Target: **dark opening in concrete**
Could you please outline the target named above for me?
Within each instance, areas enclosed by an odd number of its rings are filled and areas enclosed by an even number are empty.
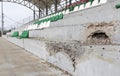
[[[109,37],[103,32],[99,32],[101,33],[94,33],[92,36],[92,38],[101,39],[108,39]]]
[[[110,44],[111,42],[110,38],[108,36],[105,32],[98,31],[93,33],[88,37],[88,39],[87,43],[90,44],[103,44],[101,45],[106,44]]]

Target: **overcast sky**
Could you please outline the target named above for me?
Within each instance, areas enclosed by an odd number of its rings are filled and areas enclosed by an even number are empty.
[[[33,12],[28,8],[19,4],[12,3],[8,2],[4,2],[4,13],[5,17],[4,22],[5,22],[4,27],[6,28],[10,28],[18,25],[13,25],[15,22],[20,21],[23,19],[30,17],[28,16],[33,16]],[[0,27],[1,25],[1,11],[0,12]],[[1,8],[0,6],[0,11],[1,9]],[[0,5],[1,6],[1,2]],[[12,25],[12,26],[11,27],[11,25]]]

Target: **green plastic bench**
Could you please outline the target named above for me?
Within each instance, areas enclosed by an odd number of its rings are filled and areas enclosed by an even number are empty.
[[[115,6],[117,10],[118,9],[120,8],[120,4],[118,4]]]
[[[30,31],[26,30],[25,31],[24,30],[20,36],[20,38],[29,38],[29,32]]]
[[[19,32],[17,31],[15,31],[12,35],[12,37],[18,37],[19,36]]]

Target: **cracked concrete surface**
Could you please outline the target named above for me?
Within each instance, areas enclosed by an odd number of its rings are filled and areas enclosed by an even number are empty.
[[[11,43],[10,43],[4,39],[2,38],[0,38],[0,76],[63,76],[65,75],[61,75],[57,74],[50,70],[50,67],[45,65],[46,64],[42,63],[40,59],[31,55],[31,54],[27,52],[23,49]]]

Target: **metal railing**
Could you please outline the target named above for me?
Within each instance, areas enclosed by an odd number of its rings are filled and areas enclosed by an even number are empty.
[[[12,29],[13,28],[17,28],[31,22],[34,21],[34,17],[32,16],[30,16],[28,17],[16,22],[15,23],[10,25]],[[37,20],[37,17],[36,18]]]

